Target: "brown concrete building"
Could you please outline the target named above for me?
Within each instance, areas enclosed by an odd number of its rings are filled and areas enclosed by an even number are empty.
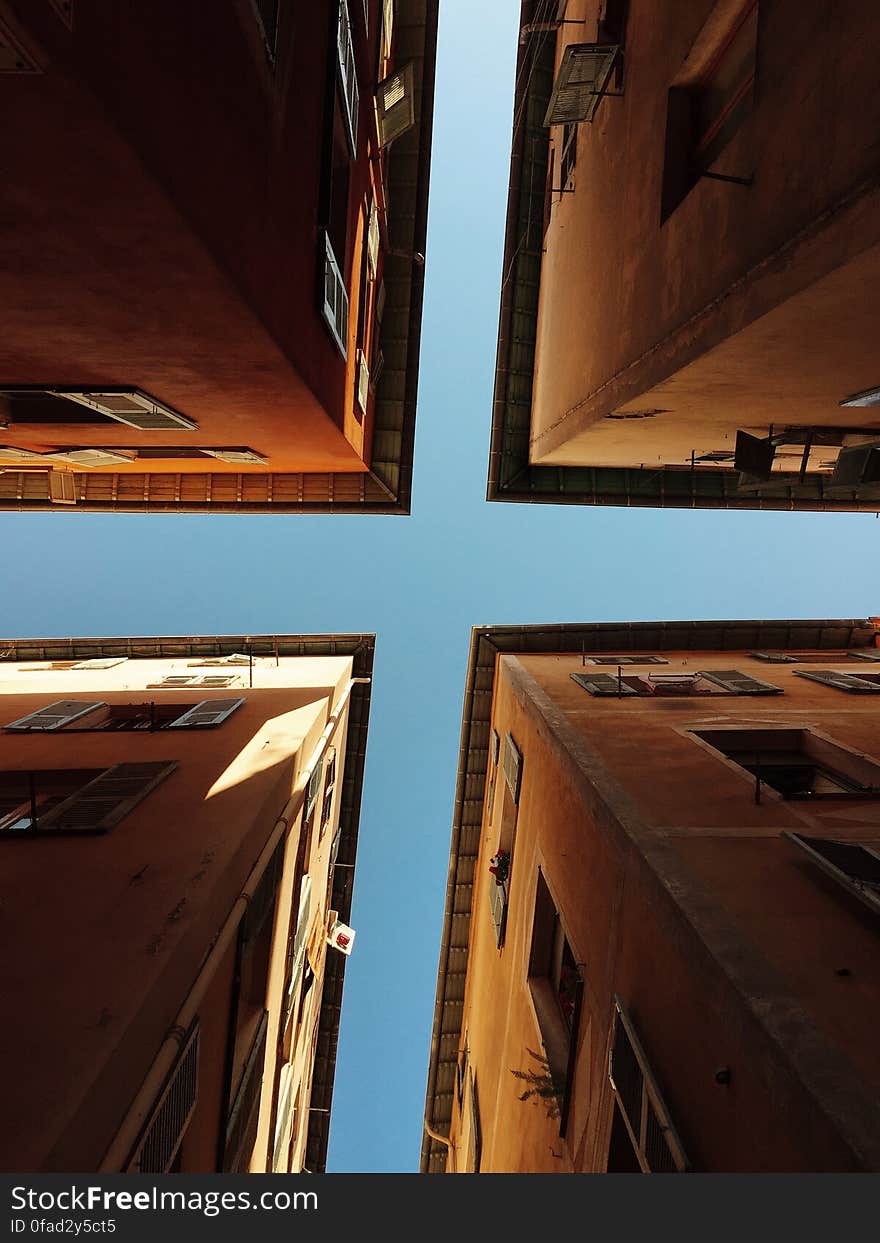
[[[880,619],[811,622],[724,622],[484,628],[473,633],[427,1094],[423,1172],[830,1171],[880,1170],[880,1074],[876,1036],[880,1014],[880,645]]]
[[[491,500],[656,506],[798,509],[876,509],[880,503],[880,381],[875,344],[875,291],[880,264],[880,100],[874,85],[880,9],[868,0],[836,6],[809,0],[523,0],[521,21],[488,493]]]
[[[354,941],[349,920],[365,751],[374,640],[370,635],[285,636],[203,638],[24,640],[0,642],[0,841],[3,863],[0,1076],[3,1111],[0,1168],[7,1171],[204,1172],[321,1172],[325,1166],[345,961]]]
[[[0,188],[0,306],[0,508],[28,510],[72,505],[95,510],[293,511],[405,513],[409,510],[423,284],[438,0],[163,0],[123,5],[107,0],[0,0],[0,96],[4,119],[4,174]]]

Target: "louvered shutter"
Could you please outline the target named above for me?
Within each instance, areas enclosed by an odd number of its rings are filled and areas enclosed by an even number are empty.
[[[95,658],[77,662],[72,667],[78,670],[102,670],[114,667],[126,661],[127,657],[106,657],[104,658]]]
[[[240,926],[240,938],[242,945],[242,952],[246,953],[257,937],[267,918],[274,916],[276,894],[280,884],[283,867],[285,844],[283,838],[276,848],[250,898],[244,917]]]
[[[197,427],[196,423],[172,410],[140,390],[111,391],[91,390],[78,391],[57,389],[48,391],[88,407],[128,426],[141,430],[191,430]]]
[[[376,99],[380,144],[384,148],[415,125],[415,103],[414,68],[411,62],[384,79],[377,88]]]
[[[55,730],[106,705],[99,701],[57,701],[49,705],[11,723],[3,727],[9,731],[46,731]]]
[[[615,998],[612,1043],[609,1062],[609,1077],[635,1151],[644,1172],[686,1172],[689,1168],[688,1161],[646,1057],[644,1049],[619,998]]]
[[[291,951],[290,977],[285,1002],[285,1011],[282,1023],[282,1031],[286,1026],[293,1008],[304,960],[306,943],[311,921],[311,906],[312,880],[308,874],[302,877],[296,926]]]
[[[315,806],[320,788],[323,771],[323,756],[318,762],[311,774],[307,790],[304,818],[308,820],[311,816]]]
[[[253,1044],[244,1067],[240,1084],[228,1116],[224,1150],[223,1173],[246,1173],[256,1140],[265,1060],[268,1012],[264,1012]]]
[[[631,687],[626,683],[611,675],[597,673],[595,674],[571,674],[572,679],[592,695],[599,696],[627,696],[638,695],[638,691]]]
[[[722,687],[731,693],[739,695],[765,695],[782,693],[782,688],[752,677],[737,670],[700,670],[699,676]]]
[[[129,1159],[126,1172],[165,1174],[172,1165],[194,1110],[198,1093],[198,1071],[200,1040],[199,1022],[195,1020],[132,1155]]]
[[[362,350],[358,350],[358,364],[357,397],[358,403],[362,412],[366,413],[369,394],[369,390],[370,374],[365,352]]]
[[[352,155],[356,153],[359,112],[359,91],[347,0],[339,0],[339,14],[337,28],[337,48],[340,83],[344,100],[348,134]]]
[[[804,678],[848,692],[863,693],[875,693],[880,692],[880,685],[857,676],[841,672],[826,670],[796,670],[794,675]]]
[[[176,762],[158,761],[145,763],[117,764],[89,782],[78,791],[38,819],[38,829],[67,833],[105,833],[116,825],[159,784],[169,776],[178,766]]]
[[[203,687],[227,687],[236,683],[238,679],[235,675],[209,675],[196,679],[195,685]]]
[[[602,94],[607,86],[619,49],[618,44],[571,44],[565,49],[544,120],[545,126],[592,120]]]
[[[370,209],[368,227],[368,239],[367,250],[369,271],[371,278],[375,279],[377,274],[380,237],[378,211],[375,201],[372,201]]]
[[[853,650],[848,653],[849,658],[865,661],[874,662],[880,661],[880,652],[875,648],[870,650]]]
[[[135,460],[137,455],[134,451],[114,450],[99,448],[80,448],[54,452],[44,456],[48,459],[71,463],[81,466],[90,467],[98,467],[119,464],[126,464]]]
[[[506,928],[507,902],[507,894],[506,883],[498,884],[493,876],[490,876],[490,913],[495,930],[497,945],[499,949],[503,946]]]
[[[784,653],[774,652],[763,652],[753,651],[748,654],[753,658],[770,663],[796,663],[798,658]]]
[[[665,665],[669,663],[667,659],[655,655],[623,656],[594,656],[586,657],[588,663],[603,665]]]
[[[203,701],[191,708],[181,716],[169,724],[166,728],[202,728],[218,726],[245,702],[244,698],[232,699]]]
[[[267,460],[265,456],[249,448],[202,448],[201,452],[216,459],[229,463],[262,463]]]
[[[504,759],[503,764],[505,779],[515,803],[519,802],[522,770],[522,755],[511,736],[508,732],[505,737]]]

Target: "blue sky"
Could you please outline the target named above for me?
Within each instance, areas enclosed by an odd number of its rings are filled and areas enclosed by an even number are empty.
[[[485,504],[485,491],[519,5],[517,0],[480,0],[477,28],[473,0],[442,0],[420,387],[412,517],[350,517],[45,514],[3,516],[0,550],[0,631],[10,636],[122,635],[376,631],[378,639],[353,915],[359,939],[347,969],[329,1157],[330,1171],[412,1171],[418,1164],[469,633],[472,625],[623,620],[866,616],[879,610],[874,569],[880,525],[872,515],[696,512]]]

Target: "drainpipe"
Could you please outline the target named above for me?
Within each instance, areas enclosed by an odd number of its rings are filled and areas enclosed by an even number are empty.
[[[433,1129],[425,1117],[424,1122],[424,1129],[429,1138],[440,1143],[444,1144],[449,1151],[453,1151],[454,1146],[449,1137],[444,1136]]]
[[[356,684],[368,684],[372,679],[359,677],[350,679],[340,700],[332,713],[307,765],[300,774],[263,850],[251,871],[241,892],[214,941],[180,1010],[169,1028],[164,1041],[137,1094],[102,1160],[97,1172],[106,1173],[122,1171],[174,1063],[216,971],[234,940],[251,898],[278,844],[301,810],[312,773],[323,757]]]

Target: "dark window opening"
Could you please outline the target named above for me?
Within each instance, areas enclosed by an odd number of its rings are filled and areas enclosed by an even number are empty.
[[[561,1101],[566,1095],[566,1084],[574,1069],[570,1055],[572,1042],[576,1038],[575,1023],[582,981],[577,962],[543,873],[539,870],[538,875],[528,973],[528,982],[545,1051],[550,1075]]]
[[[175,762],[160,761],[147,763],[119,764],[105,770],[37,770],[0,773],[0,837],[31,838],[60,834],[103,834],[113,828],[177,767]]]
[[[575,123],[568,123],[563,126],[562,146],[560,165],[560,189],[570,188],[574,175],[577,158],[577,145],[579,125]]]
[[[345,280],[347,270],[347,247],[351,156],[346,133],[346,125],[338,98],[334,101],[330,157],[330,179],[327,219],[327,233],[337,264]]]
[[[0,423],[19,424],[77,424],[112,425],[115,421],[106,415],[58,395],[50,394],[44,391],[22,391],[6,390],[0,392]]]
[[[701,730],[694,733],[754,778],[755,797],[759,802],[761,786],[768,786],[786,799],[873,798],[880,796],[880,766],[863,756],[851,752],[806,730],[769,728],[749,730]]]

